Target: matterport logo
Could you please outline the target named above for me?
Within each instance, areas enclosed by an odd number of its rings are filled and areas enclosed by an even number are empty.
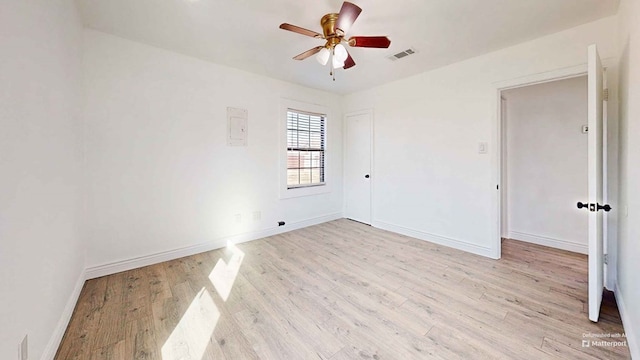
[[[624,333],[583,333],[582,338],[582,347],[627,347],[626,334]]]

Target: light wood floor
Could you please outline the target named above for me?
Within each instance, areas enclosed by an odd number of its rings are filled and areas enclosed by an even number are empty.
[[[333,359],[462,359],[631,358],[626,347],[581,347],[584,334],[623,333],[621,322],[611,295],[605,296],[601,321],[596,324],[588,320],[586,311],[587,289],[586,256],[508,240],[503,242],[503,258],[497,261],[387,232],[348,220],[340,220],[272,237],[87,281],[55,359]]]

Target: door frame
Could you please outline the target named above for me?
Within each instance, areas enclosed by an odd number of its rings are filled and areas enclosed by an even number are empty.
[[[502,212],[502,175],[503,142],[502,113],[502,91],[528,86],[573,78],[587,75],[587,62],[578,65],[529,75],[492,83],[494,94],[494,118],[492,140],[496,145],[496,149],[491,160],[493,169],[492,183],[493,189],[497,191],[492,202],[492,208],[494,223],[490,248],[491,257],[495,259],[501,259]],[[604,284],[607,289],[613,289],[616,281],[614,272],[608,269],[616,269],[616,256],[609,256],[609,263],[604,266]],[[608,238],[608,233],[603,232],[604,254],[610,254],[616,247],[617,239]],[[615,59],[611,58],[602,59],[602,64],[606,74],[606,69],[615,64]],[[616,150],[610,148],[609,144],[605,142],[602,147],[607,146],[606,151]],[[608,215],[604,213],[603,223],[608,223]],[[603,114],[607,121],[611,121],[608,114]],[[609,126],[603,123],[603,128]],[[604,189],[606,194],[609,189]],[[609,103],[613,100],[609,97]],[[607,173],[602,177],[608,177]],[[611,167],[607,165],[608,170]]]
[[[369,211],[370,215],[370,225],[373,225],[375,221],[374,214],[374,198],[375,190],[374,192],[376,178],[374,169],[375,167],[374,158],[375,148],[374,135],[375,131],[374,120],[374,112],[373,108],[368,108],[362,110],[347,112],[343,115],[343,162],[343,194],[347,191],[345,174],[346,172],[347,145],[348,117],[362,115],[368,115],[370,120],[370,178],[370,189],[369,193],[370,203],[370,207]],[[343,195],[343,208],[342,212],[346,217],[346,202],[347,197]]]
[[[587,74],[587,64],[585,63],[576,66],[543,73],[539,73],[523,77],[493,83],[495,100],[494,103],[495,109],[493,140],[496,145],[496,150],[492,158],[493,168],[493,183],[496,194],[493,198],[493,209],[494,219],[493,240],[491,246],[492,257],[496,259],[501,258],[502,213],[503,175],[503,166],[502,166],[504,146],[503,142],[502,105],[502,92],[507,90],[534,85],[550,82],[583,76]]]
[[[507,133],[510,125],[508,118],[505,113],[509,107],[504,92],[514,90],[527,88],[543,84],[551,84],[570,79],[583,79],[585,84],[584,88],[575,89],[577,91],[586,90],[587,78],[587,74],[583,73],[547,81],[538,82],[521,86],[516,86],[505,89],[501,89],[500,119],[501,125],[500,143],[497,151],[500,151],[500,181],[499,188],[500,204],[501,238],[510,238],[509,235],[513,235],[509,226],[509,200],[507,195],[510,190],[508,158],[510,154],[508,154],[507,145],[508,137]],[[588,242],[579,245],[568,242],[564,243],[560,241],[556,244],[557,248],[584,254],[588,254]],[[537,242],[531,238],[531,242],[552,247],[553,245],[545,241]],[[583,108],[586,112],[587,99],[585,95]],[[587,174],[587,163],[585,162],[582,170]],[[525,234],[521,234],[522,238],[519,240],[526,240]],[[587,147],[585,143],[584,154],[586,154]],[[583,118],[584,122],[581,124],[586,124],[586,118]],[[549,131],[554,131],[552,127]],[[585,133],[581,135],[586,137]]]

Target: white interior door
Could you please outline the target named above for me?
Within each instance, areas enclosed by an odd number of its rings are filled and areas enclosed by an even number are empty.
[[[372,117],[370,112],[349,114],[345,116],[346,130],[346,142],[344,171],[345,181],[345,216],[350,219],[369,224],[371,223],[371,158],[372,148],[371,144],[372,126]]]
[[[594,322],[598,321],[602,299],[603,287],[603,217],[601,209],[603,189],[603,169],[602,165],[603,155],[602,123],[603,117],[603,72],[601,62],[595,45],[590,45],[588,49],[588,178],[589,224],[588,285],[589,319]]]

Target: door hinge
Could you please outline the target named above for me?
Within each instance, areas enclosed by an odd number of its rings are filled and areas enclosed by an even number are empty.
[[[608,101],[609,99],[609,90],[610,89],[607,88],[603,89],[603,94],[602,92],[603,97],[603,101]]]
[[[604,254],[603,260],[604,262],[604,264],[608,264],[609,259],[608,258],[608,254]]]

